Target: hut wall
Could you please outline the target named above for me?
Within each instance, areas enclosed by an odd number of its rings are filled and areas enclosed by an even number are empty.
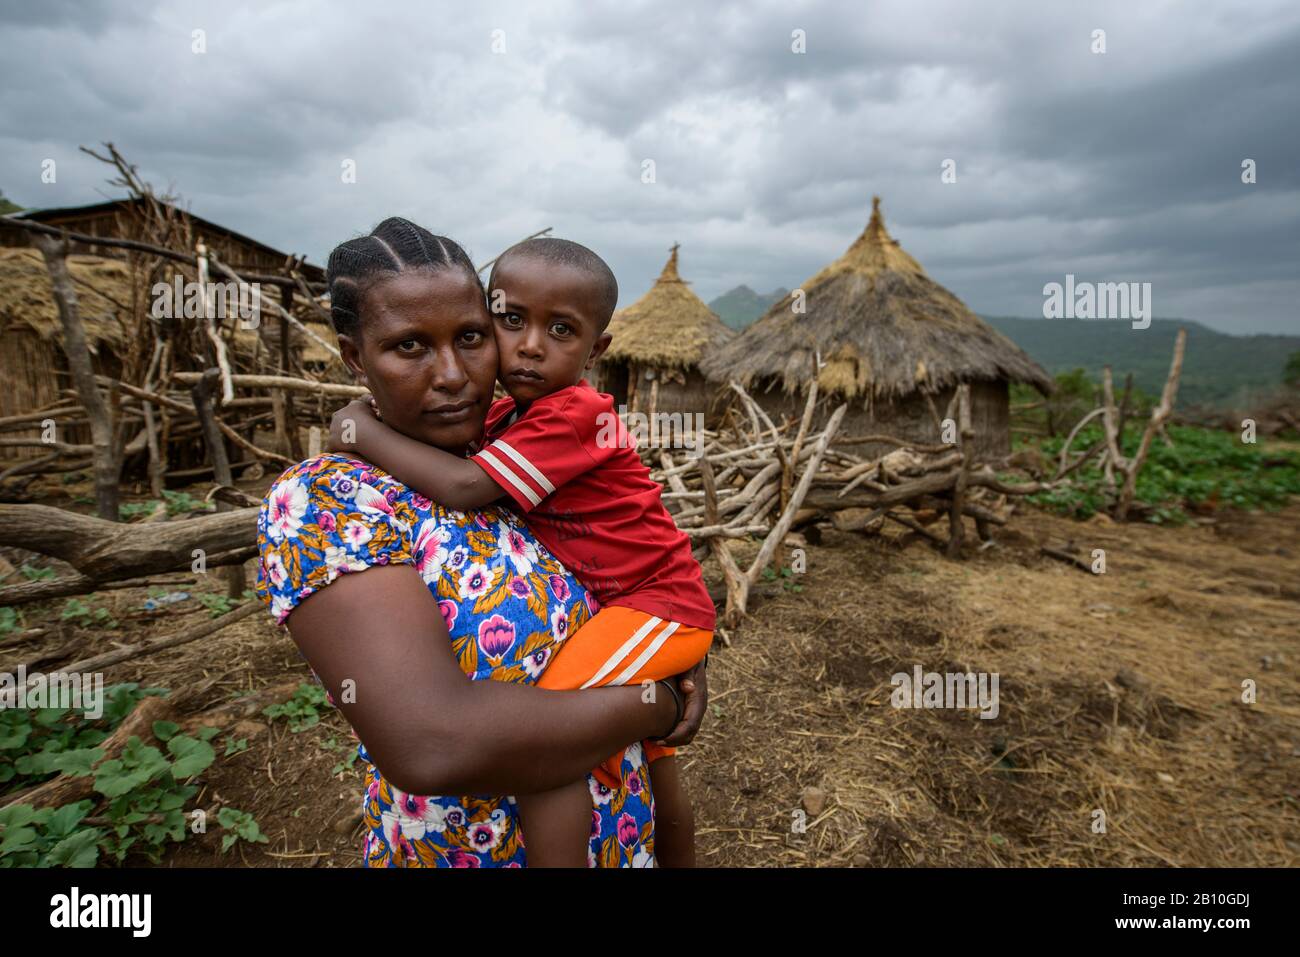
[[[838,431],[841,436],[881,433],[926,444],[941,443],[940,431],[935,425],[928,404],[920,393],[916,392],[898,401],[879,403],[865,409],[861,400],[853,400]],[[971,415],[977,453],[984,461],[999,458],[1010,453],[1009,412],[1009,389],[1005,380],[989,381],[971,382]],[[805,398],[801,395],[790,396],[776,390],[765,393],[751,388],[751,393],[778,426],[783,418],[796,418],[802,414]],[[955,390],[950,388],[932,395],[933,402],[941,417]],[[889,451],[894,447],[884,444],[866,444],[853,447],[859,454],[876,455]],[[813,426],[820,426],[838,404],[828,404]]]
[[[719,390],[716,384],[707,380],[694,365],[686,369],[670,370],[641,366],[636,368],[637,380],[634,390],[637,408],[643,412],[649,412],[652,393],[655,398],[655,411],[663,413],[704,414],[706,428],[712,428],[719,424],[726,403],[718,401]],[[658,391],[654,391],[655,378],[658,380]]]
[[[62,373],[67,367],[61,351],[53,341],[45,339],[30,329],[10,327],[5,333],[3,345],[0,349],[0,380],[6,384],[0,391],[0,417],[23,415],[57,403],[60,390],[71,383]],[[48,451],[39,447],[5,448],[3,458],[11,460],[29,460],[47,455]],[[31,428],[5,433],[8,438],[38,440],[42,437],[39,423],[35,423]],[[82,435],[84,429],[72,427],[58,430],[58,439],[76,444],[87,440]]]
[[[9,327],[0,343],[0,378],[7,386],[0,390],[0,417],[23,415],[60,403],[60,391],[71,389],[74,383],[59,341],[45,338],[25,327]],[[74,417],[65,412],[55,415],[57,441],[77,445],[87,445],[93,441],[89,424],[66,425],[64,421]],[[98,352],[91,355],[92,369],[97,374],[119,379],[122,363],[107,344],[100,343]],[[5,459],[26,460],[46,456],[48,451],[39,447],[16,447],[3,450]],[[31,428],[4,433],[6,437],[40,440],[42,431],[38,421]],[[76,418],[85,418],[79,412]]]

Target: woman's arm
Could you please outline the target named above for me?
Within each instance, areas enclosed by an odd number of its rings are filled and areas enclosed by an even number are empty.
[[[330,450],[361,455],[424,496],[449,508],[464,510],[485,506],[502,497],[503,491],[484,470],[473,462],[401,434],[377,418],[364,400],[355,400],[334,414],[331,424]]]
[[[610,755],[634,741],[663,735],[675,716],[675,704],[667,693],[646,704],[640,686],[557,693],[517,684],[470,680],[457,666],[439,607],[417,572],[410,565],[392,565],[343,575],[302,601],[286,622],[292,637],[364,743],[376,767],[394,786],[415,794],[529,793],[548,790],[577,780]],[[685,725],[698,720],[703,704],[689,699]]]

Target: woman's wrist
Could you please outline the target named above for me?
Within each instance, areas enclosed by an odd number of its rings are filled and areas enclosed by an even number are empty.
[[[682,720],[684,712],[684,699],[672,680],[668,679],[660,679],[655,683],[661,686],[663,690],[660,696],[666,698],[672,702],[673,708],[672,722],[662,733],[655,736],[655,740],[660,740],[670,734]]]

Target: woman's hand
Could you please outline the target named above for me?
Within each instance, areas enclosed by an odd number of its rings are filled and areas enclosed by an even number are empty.
[[[354,400],[334,413],[331,421],[328,450],[338,452],[353,452],[357,450],[358,431],[363,428],[366,421],[377,421],[373,410],[371,397],[367,395]]]
[[[707,657],[690,670],[676,677],[677,685],[684,699],[682,719],[669,734],[658,742],[666,746],[682,746],[688,744],[700,729],[707,707],[708,698],[707,687]]]

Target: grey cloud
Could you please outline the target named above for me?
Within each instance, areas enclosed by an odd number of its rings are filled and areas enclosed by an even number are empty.
[[[95,201],[105,172],[75,148],[112,138],[158,185],[173,183],[197,212],[322,262],[331,245],[398,212],[463,241],[481,259],[545,224],[602,252],[618,271],[624,304],[639,296],[658,273],[671,241],[682,242],[682,270],[706,299],[742,281],[757,289],[796,285],[845,249],[866,224],[872,194],[883,195],[889,228],[937,279],[983,312],[1034,314],[1044,282],[1069,270],[1160,282],[1163,302],[1213,323],[1235,302],[1232,330],[1298,331],[1300,239],[1300,142],[1290,115],[1299,96],[1300,14],[1281,4],[1257,3],[1247,21],[1229,4],[1202,4],[1194,12],[1110,2],[1082,8],[1025,3],[998,6],[948,3],[747,3],[503,4],[481,9],[419,3],[314,5],[308,17],[291,4],[3,4],[0,13],[9,45],[0,73],[0,189],[21,203],[55,205]],[[59,184],[39,184],[39,162],[59,157]],[[1089,54],[1088,35],[1098,25],[1108,30],[1107,54]],[[357,159],[358,183],[344,187],[338,177],[342,158]],[[189,31],[208,29],[208,55],[189,53]],[[1243,157],[1258,161],[1259,184],[1240,184]],[[958,183],[941,184],[939,163],[956,159]],[[807,54],[789,51],[794,28],[807,31]],[[491,54],[493,29],[505,30],[508,53]],[[657,183],[639,181],[645,158],[656,160]]]

